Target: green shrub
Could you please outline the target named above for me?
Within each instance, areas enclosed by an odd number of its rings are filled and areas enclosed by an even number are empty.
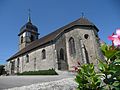
[[[78,89],[81,90],[95,90],[93,89],[98,90],[99,90],[100,86],[100,82],[101,82],[99,75],[97,75],[94,69],[94,65],[92,64],[85,64],[81,66],[82,67],[78,69],[78,74],[75,79],[78,84],[79,84]]]
[[[103,53],[106,58],[105,60],[101,60],[97,59],[99,60],[98,69],[99,67],[99,72],[96,72],[94,69],[94,65],[92,64],[85,64],[81,66],[80,66],[76,69],[77,71],[77,75],[75,79],[78,84],[78,90],[120,90],[120,49],[115,47],[113,49],[111,46],[103,45],[101,48],[101,49]]]
[[[106,62],[104,62],[100,60],[99,61],[99,69],[101,74],[102,74],[104,85],[101,87],[106,90],[106,89],[111,90],[120,90],[120,49],[116,47],[113,48],[112,46],[103,45],[101,48],[101,49],[103,53],[106,58]]]
[[[4,68],[5,66],[4,65],[0,65],[0,75],[2,75],[6,74],[6,72]]]
[[[33,71],[26,71],[22,73],[17,73],[17,75],[58,75],[54,69],[48,69],[50,70],[45,70]]]

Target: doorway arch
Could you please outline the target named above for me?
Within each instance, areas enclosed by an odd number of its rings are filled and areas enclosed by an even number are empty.
[[[62,47],[59,51],[58,66],[58,70],[68,70],[68,65],[67,61],[65,57],[66,57],[65,54],[64,49]]]

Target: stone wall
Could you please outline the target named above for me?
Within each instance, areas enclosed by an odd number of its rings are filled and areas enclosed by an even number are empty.
[[[76,27],[72,28],[69,30],[70,31],[65,33],[66,39],[67,55],[69,67],[70,70],[74,69],[72,67],[77,65],[78,60],[81,64],[86,63],[94,63],[96,65],[97,63],[96,58],[98,54],[99,45],[98,44],[100,43],[97,43],[96,38],[96,36],[94,32],[94,29],[87,28]],[[74,38],[75,44],[76,54],[73,56],[70,55],[69,49],[69,45],[68,40],[69,42],[70,37]],[[83,57],[84,57],[84,56],[81,49],[82,49],[81,40],[84,46],[85,54],[86,58],[86,62]]]
[[[83,62],[82,58],[82,54],[80,45],[79,41],[81,38],[81,36],[79,30],[76,28],[72,28],[68,31],[70,32],[65,33],[66,41],[66,50],[67,48],[66,52],[67,50],[67,55],[69,67],[69,70],[74,70],[73,66],[76,66],[78,61],[82,64]],[[75,54],[71,56],[69,50],[70,52],[69,48],[70,50],[69,45],[69,39],[72,37],[74,40],[76,53]]]
[[[58,69],[61,70],[68,70],[68,64],[67,57],[66,48],[65,35],[64,34],[60,34],[56,42],[55,41],[55,46],[57,55],[57,59]],[[61,49],[63,52],[62,51],[63,57],[62,56],[61,54],[60,56]]]
[[[18,71],[18,69],[20,73],[24,72],[25,71],[30,71],[45,70],[54,68],[55,69],[57,67],[56,64],[57,61],[55,60],[57,60],[55,54],[56,56],[55,51],[55,44],[50,44],[52,45],[49,45],[45,47],[40,48],[38,49],[25,54],[12,60],[11,61],[11,62],[15,61],[14,72],[15,73],[19,72]],[[46,58],[44,59],[42,59],[41,55],[42,57],[42,52],[43,48],[46,52]],[[30,56],[29,57],[29,62],[25,61],[28,59],[26,59],[26,55]],[[8,67],[9,66],[10,69],[11,68],[11,64],[9,60],[8,65],[9,63]],[[19,65],[16,64],[18,64],[17,61],[19,57]],[[11,71],[9,68],[10,73]]]

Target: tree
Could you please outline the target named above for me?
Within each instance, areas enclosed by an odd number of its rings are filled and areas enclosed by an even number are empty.
[[[0,75],[6,74],[4,67],[6,67],[4,65],[0,65]]]

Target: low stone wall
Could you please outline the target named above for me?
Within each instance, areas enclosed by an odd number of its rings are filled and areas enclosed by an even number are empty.
[[[59,81],[54,81],[42,83],[33,84],[28,86],[17,87],[9,89],[4,89],[7,90],[76,90],[77,86],[77,84],[74,80],[74,78],[65,78],[67,79],[57,80]]]

